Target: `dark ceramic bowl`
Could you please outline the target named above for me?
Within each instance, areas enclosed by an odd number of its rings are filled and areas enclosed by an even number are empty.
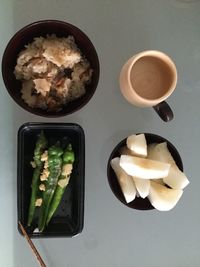
[[[9,42],[4,52],[2,62],[2,74],[4,82],[8,92],[15,102],[24,109],[32,113],[40,116],[49,117],[58,117],[70,114],[78,110],[84,106],[90,100],[94,93],[97,87],[100,72],[99,63],[98,57],[95,49],[92,43],[89,39],[81,30],[74,26],[68,23],[60,21],[54,20],[43,20],[28,25],[23,28],[16,33]],[[66,37],[70,35],[74,36],[76,44],[81,51],[86,57],[90,63],[93,70],[92,78],[91,83],[87,85],[86,90],[86,94],[80,98],[70,103],[59,112],[48,112],[44,110],[29,107],[23,100],[21,97],[20,88],[21,90],[21,82],[15,79],[14,70],[19,52],[24,49],[25,45],[32,42],[35,37],[39,37],[41,36],[46,37],[47,34],[56,34],[57,37]]]
[[[116,176],[110,164],[110,162],[113,158],[121,156],[119,152],[122,147],[126,145],[126,139],[128,138],[126,138],[120,142],[114,149],[111,154],[108,161],[107,170],[107,175],[109,184],[112,191],[117,198],[125,205],[131,208],[141,210],[149,210],[154,209],[154,208],[151,204],[148,198],[142,199],[144,198],[136,197],[132,202],[128,203],[126,202],[122,192]],[[183,166],[181,158],[176,148],[166,139],[160,136],[154,134],[146,133],[145,134],[147,144],[167,142],[167,146],[177,165],[182,172],[183,170]]]

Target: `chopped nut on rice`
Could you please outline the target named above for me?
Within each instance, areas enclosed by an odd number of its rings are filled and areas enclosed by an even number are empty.
[[[41,95],[46,96],[49,91],[50,91],[51,83],[45,79],[34,79],[33,81],[35,85],[35,88],[38,94],[40,93]]]
[[[37,106],[36,105],[37,101],[37,97],[34,93],[33,95],[34,85],[34,84],[32,80],[27,80],[29,81],[24,81],[22,85],[21,94],[22,92],[22,99],[31,107]]]

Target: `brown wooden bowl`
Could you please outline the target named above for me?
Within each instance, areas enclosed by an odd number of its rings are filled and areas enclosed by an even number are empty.
[[[144,199],[140,197],[136,197],[132,202],[128,203],[126,202],[122,192],[116,176],[111,166],[110,162],[113,158],[121,156],[119,152],[122,147],[126,145],[126,139],[128,138],[125,138],[114,148],[109,158],[107,166],[107,176],[110,187],[115,196],[125,205],[131,208],[141,210],[149,210],[154,209],[147,197]],[[158,135],[153,134],[149,133],[145,133],[147,144],[167,142],[167,146],[177,165],[182,172],[183,170],[183,164],[180,156],[176,148],[166,139]]]
[[[100,71],[99,62],[98,56],[94,46],[88,37],[78,28],[66,22],[55,20],[42,20],[30,24],[26,26],[20,30],[12,37],[7,46],[4,52],[2,60],[2,74],[4,82],[8,92],[15,102],[20,106],[27,111],[40,116],[49,117],[58,117],[70,114],[78,110],[88,103],[91,98],[96,90],[99,78]],[[70,35],[74,36],[76,44],[81,51],[86,57],[90,63],[93,70],[92,79],[90,83],[86,87],[86,94],[80,98],[68,104],[61,110],[57,112],[48,112],[45,110],[33,108],[29,107],[23,100],[21,97],[20,88],[21,90],[21,82],[15,79],[14,70],[19,52],[24,49],[25,45],[32,42],[35,37],[39,37],[41,36],[46,37],[47,34],[56,34],[57,37],[66,37]]]

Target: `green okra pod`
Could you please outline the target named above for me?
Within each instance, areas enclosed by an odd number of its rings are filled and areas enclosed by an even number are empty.
[[[43,191],[42,196],[42,204],[40,208],[40,212],[39,219],[38,227],[40,231],[43,231],[46,223],[46,221],[48,214],[49,209],[57,184],[58,179],[61,172],[62,161],[62,157],[63,151],[60,147],[56,146],[51,146],[48,150],[48,167],[49,175],[45,183],[45,191]]]
[[[28,226],[30,226],[32,222],[35,211],[36,206],[35,205],[36,200],[38,191],[39,190],[38,187],[40,174],[43,167],[43,163],[41,160],[41,156],[45,149],[47,145],[47,141],[43,131],[42,131],[39,136],[37,141],[36,144],[34,152],[34,160],[35,166],[32,179],[32,183],[31,188],[32,186],[31,198],[29,206],[28,221]]]
[[[52,201],[50,206],[46,223],[48,226],[48,224],[51,219],[53,215],[57,209],[62,198],[69,181],[75,158],[73,149],[71,144],[69,144],[63,154],[62,169],[61,175],[59,177],[58,182]]]

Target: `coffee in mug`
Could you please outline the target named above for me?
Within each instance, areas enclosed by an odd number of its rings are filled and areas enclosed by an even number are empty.
[[[164,121],[170,121],[173,117],[173,113],[171,109],[168,104],[164,101],[170,96],[175,89],[177,82],[177,72],[176,67],[174,63],[170,57],[164,53],[159,51],[149,50],[151,51],[147,51],[141,52],[132,57],[126,62],[121,71],[119,80],[120,84],[120,88],[123,95],[127,101],[139,107],[153,107],[158,114]]]

